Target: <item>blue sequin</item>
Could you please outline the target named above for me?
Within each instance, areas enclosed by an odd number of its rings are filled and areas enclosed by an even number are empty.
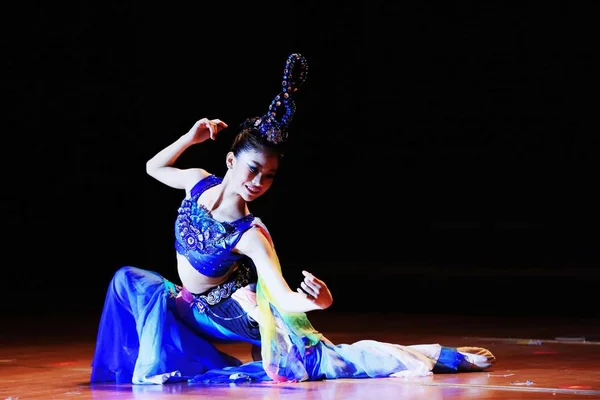
[[[175,247],[178,253],[186,257],[192,266],[202,274],[212,277],[220,277],[227,273],[231,266],[244,256],[231,252],[241,237],[241,234],[251,227],[254,219],[253,215],[249,214],[235,221],[229,222],[224,222],[214,219],[208,210],[198,203],[198,199],[205,190],[221,183],[223,179],[211,175],[198,182],[190,192],[190,196],[183,199],[181,205],[178,209],[178,214],[175,224]]]

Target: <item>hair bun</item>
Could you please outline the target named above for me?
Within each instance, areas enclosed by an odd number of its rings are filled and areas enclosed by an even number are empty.
[[[282,82],[282,90],[272,101],[267,112],[261,117],[255,121],[255,127],[266,140],[277,145],[287,140],[288,136],[288,129],[291,121],[296,110],[296,105],[292,95],[306,82],[308,67],[305,57],[298,53],[293,53],[288,56],[285,64]]]

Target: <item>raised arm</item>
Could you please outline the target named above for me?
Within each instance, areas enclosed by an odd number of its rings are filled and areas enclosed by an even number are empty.
[[[209,139],[215,140],[219,131],[229,126],[219,119],[212,119],[202,118],[196,122],[188,132],[181,136],[174,142],[159,152],[146,162],[146,170],[149,175],[161,182],[174,188],[180,189],[184,189],[209,173],[200,168],[180,169],[173,166],[175,162],[186,149],[191,146],[205,141]]]
[[[296,292],[292,290],[282,275],[279,259],[274,247],[261,229],[255,227],[246,231],[236,246],[236,250],[250,257],[254,263],[259,277],[268,288],[273,297],[273,301],[276,306],[288,312],[306,312],[314,310],[322,310],[328,308],[333,302],[332,296],[325,283],[308,272],[304,271],[305,278]]]

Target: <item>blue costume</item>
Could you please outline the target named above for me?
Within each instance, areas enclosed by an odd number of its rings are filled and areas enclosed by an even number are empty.
[[[175,247],[178,253],[185,256],[196,270],[208,276],[218,277],[235,268],[226,282],[202,294],[195,294],[153,272],[130,266],[119,268],[110,282],[100,320],[90,381],[144,384],[159,384],[178,381],[201,382],[226,382],[239,380],[266,381],[300,381],[325,379],[425,375],[435,372],[453,372],[465,370],[482,370],[475,363],[494,357],[486,349],[476,348],[469,354],[436,344],[405,346],[366,340],[350,344],[335,345],[311,327],[304,313],[286,313],[278,309],[275,301],[268,296],[268,288],[262,288],[251,260],[232,251],[244,232],[256,224],[255,218],[250,214],[236,221],[227,223],[215,220],[196,200],[207,189],[221,182],[221,178],[211,175],[198,182],[181,204],[175,226]],[[263,348],[263,359],[244,364],[239,360],[220,351],[215,343],[243,341]],[[258,308],[271,314],[260,324],[249,315],[247,310],[233,294],[243,292],[264,294],[256,297],[269,303]],[[265,327],[271,324],[275,336],[269,334]],[[266,362],[264,355],[273,352]]]
[[[281,309],[249,258],[233,251],[243,234],[254,226],[259,227],[273,245],[267,229],[251,214],[232,222],[217,221],[197,200],[208,188],[221,184],[222,178],[209,175],[197,183],[182,201],[175,224],[175,249],[200,273],[210,277],[223,278],[220,284],[204,293],[194,294],[154,272],[130,266],[119,268],[110,282],[100,320],[90,381],[144,384],[160,384],[177,381],[199,382],[266,381],[301,381],[325,379],[428,375],[434,372],[453,372],[485,369],[493,362],[493,355],[484,348],[469,348],[455,349],[434,344],[405,346],[368,340],[347,344],[335,345],[312,327],[305,313],[292,313]],[[243,128],[276,146],[287,139],[287,129],[296,108],[292,95],[306,79],[307,67],[304,57],[294,52],[286,61],[282,83],[282,92],[273,99],[268,112]],[[256,361],[245,363],[219,350],[215,343],[243,341],[261,349],[260,357],[253,357]]]

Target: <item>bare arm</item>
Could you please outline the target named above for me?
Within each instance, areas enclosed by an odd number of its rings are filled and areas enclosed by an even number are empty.
[[[227,127],[227,124],[217,119],[210,120],[206,118],[202,118],[196,122],[188,132],[180,137],[174,142],[159,152],[146,162],[146,170],[148,174],[162,183],[177,189],[184,189],[195,183],[201,178],[208,174],[206,171],[200,168],[180,169],[173,166],[175,162],[186,149],[195,144],[203,142],[209,138],[215,140],[219,131]]]
[[[236,249],[252,259],[256,267],[258,275],[268,287],[272,295],[275,305],[288,312],[306,312],[314,310],[322,310],[328,308],[333,302],[332,296],[325,283],[308,272],[304,271],[305,278],[301,285],[302,289],[298,288],[296,292],[291,290],[281,273],[279,260],[276,251],[267,238],[258,228],[252,228],[245,233],[237,244]]]

